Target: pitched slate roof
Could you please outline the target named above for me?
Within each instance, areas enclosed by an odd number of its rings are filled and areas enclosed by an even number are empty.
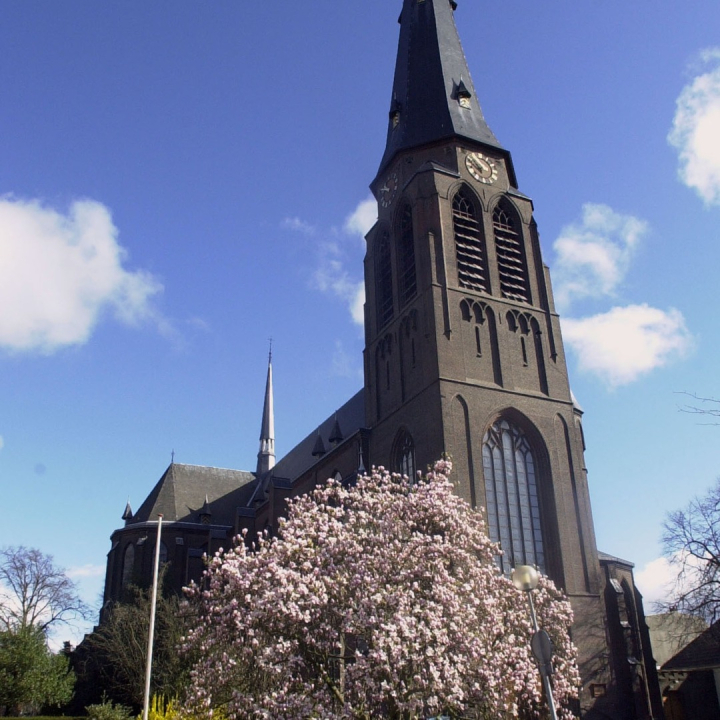
[[[616,563],[623,564],[629,567],[634,567],[634,563],[612,555],[605,553],[601,551],[598,551],[598,557],[600,562],[611,563]]]
[[[380,165],[380,173],[398,152],[452,137],[461,137],[503,150],[487,124],[481,109],[454,21],[454,10],[456,3],[452,0],[404,0],[400,21],[401,27],[391,103],[386,149]],[[465,96],[466,107],[461,106],[459,94]],[[396,112],[398,120],[396,127],[392,116]]]
[[[354,396],[334,413],[327,418],[277,463],[272,472],[273,477],[294,480],[318,461],[318,457],[312,456],[317,443],[318,433],[326,446],[330,446],[329,439],[334,432],[336,422],[344,438],[349,438],[361,428],[365,427],[365,405],[363,388]]]
[[[191,465],[171,463],[157,484],[132,518],[129,524],[157,520],[158,514],[162,514],[165,522],[200,522],[199,515],[203,509],[207,496],[207,509],[211,514],[211,524],[234,525],[236,508],[245,505],[255,474],[250,472]]]
[[[669,660],[662,665],[661,671],[684,671],[714,668],[720,668],[720,621],[717,621],[687,645]]]

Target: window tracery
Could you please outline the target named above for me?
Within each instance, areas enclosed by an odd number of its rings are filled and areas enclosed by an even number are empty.
[[[411,435],[406,431],[401,431],[401,435],[396,439],[394,465],[396,471],[403,475],[405,475],[412,480],[415,478],[415,463],[414,442]]]
[[[498,560],[503,572],[509,573],[515,566],[523,564],[532,565],[544,570],[545,561],[541,525],[536,461],[528,439],[521,428],[502,418],[490,427],[483,438],[483,461],[489,534],[492,540],[500,543],[502,554]]]

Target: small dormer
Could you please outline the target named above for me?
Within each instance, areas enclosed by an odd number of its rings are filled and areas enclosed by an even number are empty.
[[[201,524],[206,525],[211,524],[212,514],[209,505],[208,495],[206,494],[203,506],[199,513],[199,519]]]

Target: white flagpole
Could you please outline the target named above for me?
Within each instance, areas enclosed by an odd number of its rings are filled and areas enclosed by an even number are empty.
[[[158,527],[154,563],[154,570],[152,592],[150,620],[146,669],[143,714],[143,720],[148,720],[152,666],[154,635],[159,569],[159,561],[161,542],[162,520],[164,515],[158,514]]]

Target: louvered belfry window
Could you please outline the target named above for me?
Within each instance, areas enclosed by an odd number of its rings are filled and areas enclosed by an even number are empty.
[[[517,222],[509,212],[498,204],[493,214],[493,223],[501,293],[503,297],[523,302],[530,302],[530,298],[527,274],[526,260],[522,241]]]
[[[382,328],[393,318],[393,296],[392,273],[390,245],[388,232],[384,232],[380,237],[376,257],[375,271],[376,279],[376,299],[378,328]]]
[[[400,224],[400,231],[398,249],[399,281],[400,306],[405,305],[416,293],[415,249],[412,214],[412,209],[410,205],[405,205],[403,209]]]
[[[468,197],[465,191],[461,189],[455,196],[453,203],[453,226],[456,246],[458,277],[460,287],[483,292],[489,292],[489,285],[487,279],[487,270],[482,231],[473,204]]]
[[[489,535],[492,540],[500,543],[502,554],[498,559],[503,571],[508,573],[517,565],[524,564],[536,566],[543,571],[545,562],[540,514],[537,471],[537,467],[532,450],[526,436],[520,428],[505,420],[499,420],[487,432],[483,440],[483,462]]]

